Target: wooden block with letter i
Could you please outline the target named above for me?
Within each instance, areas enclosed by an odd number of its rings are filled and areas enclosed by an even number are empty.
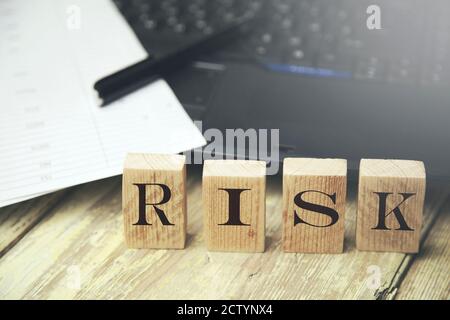
[[[362,159],[360,165],[356,243],[359,250],[376,251],[390,251],[408,253],[418,253],[422,221],[425,194],[426,176],[423,162],[404,160],[386,160]]]
[[[340,159],[285,158],[283,165],[283,249],[287,252],[316,253],[343,253],[345,222],[344,224],[347,178],[347,161]]]
[[[265,245],[265,201],[266,163],[262,161],[230,160],[208,160],[204,162],[203,177],[203,200],[204,230],[208,250],[213,251],[263,252]]]
[[[128,247],[137,248],[183,249],[185,247],[187,218],[186,213],[186,178],[185,157],[180,155],[146,154],[128,154],[125,161],[123,176],[122,204],[123,210],[125,238]]]

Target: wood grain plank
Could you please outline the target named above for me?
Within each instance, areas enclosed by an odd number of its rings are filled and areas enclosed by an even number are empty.
[[[317,299],[321,298],[338,299],[375,299],[380,290],[390,286],[406,255],[401,253],[358,252],[355,247],[355,190],[350,190],[346,218],[345,251],[340,255],[283,253],[281,237],[282,203],[280,177],[267,179],[267,196],[266,251],[262,253],[228,253],[207,251],[202,231],[201,172],[188,172],[188,233],[186,250],[131,250],[126,248],[123,235],[121,203],[120,178],[111,188],[111,181],[106,185],[101,182],[90,184],[72,194],[0,260],[0,298],[49,299],[111,299],[115,298],[166,299]],[[429,193],[424,218],[425,226],[432,220],[446,196],[443,191]],[[380,266],[382,287],[378,290],[368,285],[368,266]]]
[[[60,201],[69,190],[63,190],[42,196],[16,204],[0,208],[0,258],[10,249],[30,230]]]
[[[444,300],[450,300],[450,198],[449,198],[444,209],[440,214],[433,226],[429,235],[425,241],[419,254],[415,256],[414,260],[399,288],[394,299],[421,299]]]
[[[37,226],[28,232],[18,244],[21,249],[8,251],[0,262],[7,261],[12,257],[14,264],[6,263],[5,268],[0,273],[0,297],[9,292],[6,297],[16,298],[20,298],[26,295],[28,291],[33,291],[35,285],[39,286],[37,279],[44,279],[48,277],[52,277],[52,269],[61,251],[65,251],[69,243],[76,239],[70,232],[70,226],[79,229],[83,227],[83,222],[78,220],[76,215],[59,210],[60,205],[66,206],[67,202],[64,201],[54,208],[51,213],[47,214]],[[111,179],[107,179],[77,187],[70,195],[69,212],[87,212],[86,209],[91,207],[107,192],[112,188],[117,188],[121,185],[116,177],[115,181]],[[15,263],[20,261],[24,264],[20,267]],[[47,230],[48,226],[53,230]],[[47,222],[52,220],[52,224]]]

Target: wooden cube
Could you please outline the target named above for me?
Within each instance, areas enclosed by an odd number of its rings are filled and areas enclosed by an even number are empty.
[[[360,165],[357,224],[356,241],[358,250],[379,251],[391,251],[409,253],[417,253],[419,248],[425,194],[426,176],[423,162],[403,160],[376,160],[362,159]]]
[[[318,253],[342,253],[344,242],[346,191],[347,181],[347,161],[339,159],[285,158],[283,165],[283,248],[285,252]]]
[[[146,154],[128,154],[124,163],[122,201],[126,244],[130,248],[149,248],[172,249],[181,249],[185,247],[187,218],[186,213],[186,180],[185,157],[180,155]]]
[[[203,174],[203,198],[204,230],[208,250],[213,251],[263,252],[265,245],[265,200],[266,164],[262,161],[228,160],[205,160]]]

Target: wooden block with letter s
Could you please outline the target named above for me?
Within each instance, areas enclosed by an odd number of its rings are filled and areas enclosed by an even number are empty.
[[[404,160],[386,160],[362,159],[360,165],[356,242],[358,250],[377,251],[391,251],[407,253],[415,253],[419,251],[419,245],[423,214],[426,180],[425,168],[423,162]]]
[[[125,161],[123,176],[122,201],[125,237],[128,248],[184,249],[186,239],[186,178],[185,157],[180,155],[146,154],[128,154]]]
[[[230,160],[208,160],[204,162],[203,177],[203,203],[204,229],[207,247],[211,251],[263,252],[265,245],[265,201],[266,163],[262,161]]]
[[[340,159],[287,158],[283,162],[283,248],[285,252],[318,253],[342,253],[344,242],[345,212],[347,177],[347,161]]]

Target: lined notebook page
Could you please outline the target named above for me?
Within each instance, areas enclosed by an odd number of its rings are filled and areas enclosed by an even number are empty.
[[[58,189],[122,173],[123,161],[127,152],[177,153],[201,146],[205,141],[166,83],[162,79],[105,108],[99,108],[96,103],[92,85],[100,78],[144,58],[146,53],[126,23],[109,0],[70,0],[41,0],[37,3],[24,0],[7,0],[0,3],[0,11],[5,13],[0,22],[0,60],[2,65],[0,93],[0,207]],[[80,7],[81,28],[74,30],[67,27],[67,8]]]

